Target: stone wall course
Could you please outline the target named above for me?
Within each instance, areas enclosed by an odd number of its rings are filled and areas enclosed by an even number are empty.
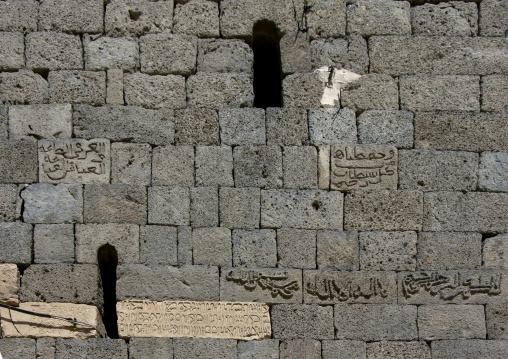
[[[177,75],[164,75],[166,76],[156,75],[152,76],[135,72],[134,74],[125,74],[124,79],[124,84],[125,104],[155,109],[166,108],[177,109],[184,108],[186,103],[185,90],[185,77]]]
[[[367,359],[394,359],[402,357],[406,359],[431,359],[431,353],[430,346],[426,343],[422,341],[410,341],[406,342],[386,341],[378,342],[367,343],[366,351],[367,353]]]
[[[224,108],[219,111],[220,139],[222,144],[231,145],[262,145],[266,144],[265,110],[257,108]]]
[[[238,359],[255,359],[259,358],[270,359],[279,359],[279,340],[275,339],[266,339],[261,341],[251,341],[247,342],[243,341],[238,342],[237,347]]]
[[[354,231],[337,231],[321,230],[317,232],[317,249],[316,253],[317,257],[317,265],[319,269],[353,270],[359,270],[359,250],[358,233]]]
[[[508,152],[492,152],[482,152],[480,156],[479,179],[479,189],[491,192],[508,192]]]
[[[191,146],[158,146],[153,149],[152,166],[152,185],[188,186],[193,186],[195,174],[194,167],[194,148]]]
[[[8,139],[8,106],[1,104],[0,105],[0,140],[4,140]]]
[[[48,264],[49,263],[60,263],[73,264],[75,260],[74,226],[71,224],[35,224],[33,236],[34,244],[34,263]]]
[[[280,359],[321,359],[321,343],[319,340],[309,339],[296,339],[292,340],[285,340],[281,342],[280,347]]]
[[[8,264],[0,264],[0,299],[4,305],[5,304],[15,306],[19,305],[20,276],[20,274],[17,265],[9,262]]]
[[[411,111],[377,110],[366,110],[357,118],[358,134],[358,143],[365,144],[377,144],[394,146],[398,148],[407,148],[409,149],[413,147],[414,128],[413,121],[414,115]]]
[[[416,270],[417,242],[417,233],[412,231],[404,232],[363,232],[359,233],[360,260],[360,270],[372,270],[376,271],[391,270],[395,271],[406,270]]]
[[[364,36],[379,35],[400,35],[411,34],[410,11],[410,5],[408,2],[378,1],[374,2],[368,1],[358,0],[350,3],[347,7],[347,33],[359,33]]]
[[[276,234],[275,230],[265,229],[254,229],[248,230],[234,229],[232,233],[233,266],[238,267],[276,267],[277,261],[277,251]]]
[[[139,227],[139,259],[140,263],[151,264],[165,264],[174,265],[178,264],[177,248],[178,242],[177,227],[148,225]]]
[[[482,244],[483,264],[485,268],[489,268],[508,269],[508,234],[499,234],[499,235],[485,239]]]
[[[259,188],[251,187],[236,188],[222,187],[219,191],[219,203],[220,225],[224,227],[233,228],[259,228],[260,222],[260,198],[261,196]]]
[[[8,71],[17,70],[23,68],[25,64],[25,60],[24,37],[23,33],[11,32],[0,32],[0,70],[4,71]]]
[[[76,69],[78,70],[83,68],[83,46],[79,36],[71,35],[55,32],[35,32],[26,35],[26,64],[28,68],[38,71],[45,70],[71,70]]]
[[[92,70],[119,69],[132,71],[139,67],[139,46],[136,40],[128,37],[124,38],[102,37],[95,38],[93,37],[84,37],[84,48],[85,70]]]
[[[173,358],[173,340],[170,338],[132,338],[129,342],[129,359],[153,359],[169,357],[169,358]]]
[[[508,97],[508,75],[489,75],[487,76],[483,76],[481,80],[481,107],[482,111],[501,112],[505,112],[506,114],[508,104],[506,100]]]
[[[18,216],[17,210],[18,196],[18,187],[13,184],[2,184],[0,187],[0,222],[12,222],[16,220]]]
[[[217,2],[204,0],[191,0],[183,4],[177,4],[174,10],[173,29],[174,33],[180,33],[190,35],[195,35],[201,38],[215,38],[219,37],[219,7]]]
[[[210,359],[214,358],[235,359],[237,358],[237,349],[235,340],[227,339],[210,339],[194,338],[196,339],[188,338],[177,338],[173,340],[174,346],[174,359],[183,359],[191,357],[194,358]]]
[[[189,225],[190,221],[190,193],[189,188],[183,187],[155,186],[148,188],[148,224],[162,224],[178,226],[181,225]]]
[[[191,198],[190,217],[191,215],[191,224],[194,228],[198,227],[217,227],[219,224],[219,193],[216,187],[197,187],[190,190]]]
[[[357,132],[355,112],[351,109],[347,108],[341,109],[313,109],[309,110],[308,115],[310,142],[314,145],[330,145],[347,143],[348,144],[353,144],[357,142]]]
[[[508,5],[503,0],[484,0],[479,5],[479,34],[482,36],[506,36],[508,29],[508,21],[505,15],[508,10]]]
[[[379,74],[368,74],[348,85],[341,91],[341,102],[343,106],[353,109],[356,113],[368,110],[399,110],[398,88],[397,83],[391,76]]]
[[[307,111],[297,108],[266,108],[266,127],[267,145],[288,145],[300,146],[308,143],[309,136],[308,132]]]
[[[486,319],[487,333],[488,339],[508,339],[508,335],[507,331],[508,327],[508,307],[504,304],[488,304],[485,309]]]
[[[0,140],[0,183],[31,183],[37,181],[37,144],[35,141],[19,140],[12,141]]]
[[[295,73],[284,78],[282,86],[283,86],[283,107],[294,107],[308,109],[319,108],[321,105],[322,90],[323,86],[321,81],[317,75],[313,73]]]
[[[102,33],[104,29],[103,23],[104,17],[104,4],[102,0],[50,0],[41,2],[39,9],[38,26],[40,31],[60,31],[68,33],[87,33],[89,34]]]
[[[219,145],[219,121],[217,111],[213,109],[203,108],[189,108],[175,111],[175,121],[176,143],[179,145]]]
[[[454,1],[445,3],[439,3],[435,4],[427,3],[420,6],[415,6],[410,9],[411,15],[411,23],[413,35],[442,36],[476,36],[478,32],[478,7],[473,3]]]
[[[51,71],[48,77],[50,96],[50,103],[83,103],[96,106],[105,104],[106,94],[106,72],[76,71]]]
[[[362,341],[350,340],[322,340],[322,359],[344,359],[348,358],[353,357],[357,359],[366,359],[366,343]]]
[[[241,146],[235,147],[233,151],[234,165],[234,178],[236,187],[251,187],[253,186],[263,188],[281,188],[283,184],[282,151],[280,146],[273,145],[267,146],[257,146],[251,145],[249,146]]]
[[[310,43],[307,36],[298,32],[287,32],[281,39],[279,43],[280,45],[281,68],[282,74],[289,74],[297,72],[311,72]]]
[[[300,147],[294,146],[283,147],[283,162],[284,184],[284,188],[289,188],[306,189],[317,188],[318,175],[317,170],[317,161],[318,157],[316,148],[312,146],[304,146]]]
[[[57,338],[55,344],[55,359],[61,359],[70,358],[83,359],[93,357],[99,359],[128,359],[128,349],[127,344],[123,340],[104,338],[93,338],[86,341],[75,339],[67,339]]]
[[[200,72],[222,72],[245,73],[252,74],[253,70],[253,52],[251,48],[245,41],[237,39],[200,39],[198,41],[197,70]]]
[[[72,136],[72,108],[70,104],[38,104],[36,105],[20,105],[10,106],[9,111],[9,137],[14,140],[23,139],[28,140],[46,138],[68,138]]]
[[[36,359],[36,342],[34,339],[24,338],[5,338],[0,340],[0,350],[6,358],[11,357],[19,359]]]
[[[37,17],[39,10],[39,2],[35,0],[10,0],[0,2],[0,31],[17,31],[26,33],[30,32],[37,31],[37,21],[34,21]]]
[[[492,359],[501,359],[505,357],[508,349],[508,342],[504,340],[444,340],[440,341],[433,341],[431,345],[432,357],[434,359],[455,359],[467,357],[484,357]]]
[[[192,233],[193,261],[194,264],[211,265],[215,265],[223,267],[230,267],[232,264],[232,235],[230,229],[222,227],[206,227],[204,228],[193,228]]]
[[[126,184],[136,184],[148,186],[151,182],[152,158],[152,150],[151,146],[145,143],[124,143],[118,142],[111,144],[111,183]]]
[[[284,268],[291,268],[316,269],[316,230],[311,230],[283,228],[277,230],[277,266]]]
[[[33,243],[32,245],[33,228],[31,224],[15,222],[1,222],[0,227],[2,234],[0,237],[0,243],[3,249],[0,254],[0,262],[3,263],[30,264],[32,261],[32,253]]]
[[[273,336],[278,339],[333,339],[334,335],[333,320],[333,306],[318,306],[302,304],[278,304],[273,306],[271,311]]]
[[[4,72],[0,73],[0,102],[10,105],[23,104],[32,104],[47,103],[49,98],[48,82],[40,75],[27,70],[21,70],[17,72]]]

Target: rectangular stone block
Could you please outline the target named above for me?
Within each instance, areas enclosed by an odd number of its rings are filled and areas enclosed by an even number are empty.
[[[330,146],[319,146],[318,149],[318,189],[329,190],[330,188]]]
[[[60,31],[68,33],[103,33],[104,5],[101,0],[48,0],[40,4],[38,23],[39,23],[39,30],[50,31]]]
[[[117,310],[120,338],[147,337],[165,337],[180,338],[184,337],[201,338],[212,338],[246,340],[257,340],[270,338],[271,332],[269,307],[265,304],[259,303],[235,302],[218,302],[164,301],[160,302],[150,301],[123,301],[117,303]],[[144,318],[148,315],[149,319]]]
[[[346,31],[346,1],[341,0],[332,2],[325,0],[318,0],[310,10],[306,12],[304,7],[303,11],[306,16],[306,23],[300,23],[301,27],[307,25],[310,37],[313,39],[318,38],[335,38],[344,36]]]
[[[190,189],[191,199],[190,216],[191,220],[191,224],[194,228],[199,227],[217,227],[219,224],[219,202],[218,189],[214,187],[198,187]]]
[[[357,230],[366,231],[371,230],[394,231],[421,230],[424,217],[423,198],[423,193],[416,191],[355,191],[346,195],[344,207],[344,228],[348,230]]]
[[[484,0],[479,5],[479,32],[481,36],[506,36],[506,32],[508,31],[508,20],[505,15],[508,10],[508,5],[502,0]]]
[[[0,70],[5,71],[5,70],[9,71],[16,70],[20,69],[24,67],[25,58],[24,51],[24,37],[23,33],[5,32],[0,32]]]
[[[397,176],[398,153],[397,148],[388,146],[373,145],[340,146],[336,145],[331,147],[331,188],[344,191],[359,189],[375,190],[376,189],[397,189],[398,174]]]
[[[0,350],[6,357],[11,356],[17,359],[34,359],[36,354],[36,342],[34,339],[24,338],[6,338],[4,339],[0,339]]]
[[[177,228],[178,232],[177,239],[178,237],[178,247],[177,251],[178,263],[179,265],[186,264],[193,264],[193,260],[192,231],[192,227],[188,226],[180,226]]]
[[[237,343],[235,340],[228,339],[192,338],[178,338],[174,340],[174,359],[185,359],[191,357],[200,358],[200,357],[204,358],[208,357],[212,358],[235,359],[237,358],[237,351],[236,347]]]
[[[101,37],[96,39],[92,37],[88,38],[84,37],[84,48],[85,70],[96,70],[119,69],[130,71],[132,71],[139,67],[139,45],[133,38],[123,38]]]
[[[0,105],[0,140],[6,140],[8,137],[8,106],[1,104]]]
[[[202,72],[224,72],[247,73],[252,74],[253,70],[253,52],[250,46],[244,40],[236,39],[212,39],[198,39],[197,71]]]
[[[341,109],[311,109],[308,116],[309,124],[310,140],[313,145],[328,145],[353,144],[357,142],[356,116],[354,111],[347,108]]]
[[[250,75],[239,73],[199,73],[189,77],[186,84],[187,92],[188,106],[203,107],[218,109],[225,107],[252,107],[254,98],[253,89],[253,83]]]
[[[190,221],[190,195],[189,188],[177,187],[155,186],[148,188],[148,223],[152,224],[185,225],[189,225]]]
[[[500,234],[493,237],[489,237],[484,240],[482,244],[483,246],[483,263],[484,267],[489,268],[508,269],[508,252],[507,248],[508,244],[508,234]]]
[[[156,109],[163,108],[182,108],[186,106],[185,84],[185,80],[184,76],[170,75],[163,76],[159,75],[150,75],[137,73],[125,74],[124,79],[124,84],[125,104],[130,105],[141,106],[147,108],[152,108]]]
[[[219,274],[218,267],[210,266],[186,266],[176,267],[164,265],[153,265],[147,266],[140,264],[126,264],[118,266],[117,272],[117,283],[116,287],[117,301],[130,300],[143,300],[149,298],[154,301],[173,300],[193,300],[200,301],[219,300]]]
[[[19,217],[18,208],[18,202],[19,198],[18,193],[18,187],[13,184],[2,184],[0,187],[0,222],[13,222]]]
[[[83,48],[81,40],[79,36],[55,32],[34,32],[26,35],[26,67],[35,70],[78,70],[83,68]]]
[[[285,228],[277,230],[277,266],[283,268],[291,268],[316,269],[316,230],[307,230]]]
[[[334,334],[333,325],[333,310],[331,306],[323,306],[300,304],[279,304],[273,306],[271,311],[272,317],[272,321],[273,337],[280,339],[333,339]]]
[[[302,303],[302,271],[297,269],[265,268],[224,268],[221,270],[220,287],[220,296],[221,300],[232,301],[250,301],[270,303]]]
[[[38,105],[10,106],[9,111],[9,133],[10,139],[24,139],[59,138],[68,138],[72,137],[72,108],[70,104],[40,104]]]
[[[19,306],[20,275],[17,265],[16,264],[0,264],[0,301],[1,303],[13,306]]]
[[[283,160],[284,182],[284,187],[287,188],[308,189],[313,188],[317,188],[318,175],[317,170],[317,157],[318,157],[316,148],[312,146],[287,146],[283,148]]]
[[[374,110],[369,110],[362,113],[357,119],[358,127],[358,142],[362,144],[375,144],[393,146],[400,148],[412,148],[414,135],[413,119],[414,115],[409,111],[396,111]]]
[[[233,171],[233,149],[229,146],[196,146],[196,185],[201,186],[234,186]]]
[[[106,94],[106,104],[115,104],[124,105],[124,87],[123,83],[124,79],[124,75],[123,70],[119,69],[109,69],[107,71]]]
[[[0,4],[0,31],[14,31],[31,32],[37,30],[37,22],[33,20],[37,18],[39,7],[39,2],[35,0],[12,0],[8,1],[2,1]]]
[[[306,109],[320,108],[324,89],[323,85],[317,73],[295,73],[287,76],[283,81],[283,103],[284,107],[294,107]]]
[[[366,343],[362,341],[354,340],[322,340],[322,359],[344,359],[349,358],[362,359],[366,359]],[[429,357],[424,359],[430,359]]]
[[[219,8],[217,3],[203,0],[196,0],[181,4],[177,4],[175,9],[174,20],[174,32],[198,36],[202,38],[211,37],[219,37]]]
[[[285,227],[305,229],[321,229],[342,230],[343,224],[343,194],[339,192],[329,192],[317,190],[261,190],[261,226],[264,228],[278,228]]]
[[[75,261],[74,226],[71,224],[37,224],[34,228],[34,263],[64,263],[73,264]]]
[[[238,187],[250,187],[273,188],[278,188],[282,187],[283,181],[282,154],[281,147],[273,145],[269,146],[260,146],[248,145],[235,147],[233,152],[234,162],[234,173],[235,185]]]
[[[254,229],[250,230],[236,229],[232,231],[233,265],[234,267],[276,267],[277,261],[277,251],[276,234],[275,230],[263,229]]]
[[[227,267],[231,266],[232,260],[232,249],[231,230],[223,227],[215,227],[213,228],[193,228],[192,235],[193,263],[198,264],[215,265],[223,267]]]
[[[32,261],[32,225],[18,222],[0,222],[0,228],[1,232],[0,241],[0,245],[2,249],[0,252],[0,262],[3,263],[30,264]]]
[[[307,112],[305,110],[296,108],[266,108],[266,120],[267,144],[272,145],[291,145],[300,146],[308,143],[309,136],[308,133]]]
[[[399,110],[399,94],[397,82],[391,76],[384,74],[368,74],[355,81],[344,86],[341,91],[340,96],[341,105],[345,107],[353,109],[357,113],[368,110]]]
[[[487,304],[485,310],[486,318],[487,334],[489,339],[508,339],[508,307],[504,304]]]
[[[178,243],[177,228],[168,226],[157,226],[150,225],[146,226],[140,226],[139,233],[139,259],[140,263],[151,264],[163,264],[176,265],[178,264],[177,247]]]
[[[365,270],[374,270],[378,271],[391,270],[397,271],[404,270],[416,270],[417,240],[417,233],[412,231],[405,232],[363,232],[359,234],[360,258],[360,269]]]
[[[55,359],[61,359],[70,358],[83,359],[92,357],[96,359],[128,359],[128,354],[127,343],[123,340],[104,338],[94,338],[84,341],[76,339],[67,339],[57,338],[56,341]]]
[[[506,353],[508,350],[508,342],[505,340],[444,340],[440,341],[433,341],[431,345],[432,355],[432,359],[456,359],[469,357],[474,358],[502,359],[506,357]]]
[[[291,340],[285,340],[281,342],[280,347],[280,359],[321,359],[321,342],[317,340],[313,339],[295,339]]]
[[[129,341],[129,359],[145,359],[152,358],[150,359],[160,358],[165,356],[169,356],[169,358],[173,358],[173,338],[131,338]]]
[[[113,143],[111,146],[111,183],[136,184],[148,186],[151,184],[152,158],[152,148],[149,144],[131,143]]]
[[[71,318],[75,321],[88,324],[96,328],[79,324],[74,324],[58,319],[39,317],[3,308],[0,309],[2,333],[4,337],[19,337],[42,338],[47,337],[76,338],[82,340],[98,337],[105,334],[105,329],[103,325],[101,316],[97,307],[90,305],[66,303],[46,303],[26,302],[19,305],[20,309],[67,318]]]
[[[347,6],[347,32],[352,34],[356,32],[366,36],[377,35],[400,35],[411,34],[410,13],[410,4],[406,2],[380,1],[374,2],[359,0]]]
[[[220,145],[219,132],[219,122],[217,112],[216,110],[204,108],[189,108],[175,111],[176,137],[176,143],[179,145]]]
[[[94,139],[90,140],[65,138],[66,139],[47,139],[38,141],[39,178],[39,182],[52,183],[109,183],[110,179],[111,165],[111,158],[110,141],[106,139]]]
[[[262,145],[266,144],[265,115],[265,110],[257,108],[224,108],[219,110],[220,138],[222,144],[231,145]]]
[[[36,349],[36,355],[41,359],[55,359],[55,338],[45,337],[47,338],[40,338],[37,340]]]
[[[397,342],[393,341],[385,341],[383,342],[379,342],[367,343],[366,351],[368,359],[394,359],[399,357],[408,358],[431,359],[431,352],[430,347],[426,342],[422,341]]]
[[[433,270],[435,271],[409,272],[398,272],[398,281],[399,303],[404,304],[475,304],[506,303],[508,296],[508,282],[505,271],[499,270],[459,270],[453,271]]]
[[[306,34],[303,34],[299,32],[292,31],[283,35],[279,42],[281,65],[281,70],[283,75],[291,74],[297,72],[308,72],[312,71],[310,55],[310,43]]]
[[[483,76],[481,80],[481,107],[482,111],[502,112],[505,113],[508,111],[508,75],[490,75],[488,76]]]
[[[394,304],[397,302],[397,278],[395,272],[378,272],[358,271],[352,272],[334,271],[330,270],[326,271],[316,271],[306,270],[304,273],[304,302],[316,304],[357,303]]]
[[[194,148],[191,146],[161,146],[153,148],[152,171],[152,185],[192,186],[193,186],[195,177],[194,166]]]
[[[48,76],[48,80],[50,89],[50,102],[57,103],[83,103],[97,106],[105,103],[106,93],[106,72],[78,71],[68,71],[51,71]]]
[[[14,141],[0,140],[0,183],[31,183],[37,181],[37,145],[35,141],[19,140]]]
[[[328,269],[352,271],[359,270],[359,250],[358,233],[355,231],[337,231],[321,230],[317,232],[317,249],[316,253],[317,257],[317,264],[319,269]]]
[[[219,189],[219,202],[220,225],[224,227],[233,228],[259,228],[260,222],[260,190],[254,187],[234,188],[223,187]]]
[[[48,102],[49,95],[48,92],[48,83],[41,75],[25,70],[21,70],[17,72],[4,72],[0,73],[0,102],[7,104],[31,104],[44,103]]]
[[[266,339],[261,341],[251,341],[249,342],[239,341],[237,345],[238,353],[237,359],[255,359],[261,357],[267,359],[279,359],[279,340],[273,339]]]
[[[447,3],[443,3],[433,4],[427,3],[420,6],[415,6],[410,9],[411,15],[411,24],[413,35],[442,36],[476,36],[478,32],[478,8],[472,3],[454,1]]]

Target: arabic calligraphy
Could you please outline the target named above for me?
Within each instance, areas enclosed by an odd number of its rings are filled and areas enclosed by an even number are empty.
[[[366,299],[377,296],[384,298],[388,296],[387,290],[383,288],[383,286],[379,278],[369,278],[369,286],[365,290],[358,284],[352,280],[348,280],[341,285],[339,281],[329,278],[319,278],[316,276],[313,282],[306,282],[306,292],[315,296],[322,300],[331,300],[336,299],[341,302],[362,297]]]
[[[258,286],[262,289],[271,291],[272,297],[280,296],[287,299],[292,297],[294,293],[300,289],[297,280],[286,282],[289,278],[288,272],[282,272],[271,275],[265,275],[265,274],[253,271],[237,271],[235,274],[232,270],[226,274],[226,281],[232,281],[240,285],[244,286],[245,289],[252,291]]]

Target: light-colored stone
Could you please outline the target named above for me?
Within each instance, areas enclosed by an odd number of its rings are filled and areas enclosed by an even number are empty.
[[[250,75],[242,73],[200,73],[190,76],[187,80],[187,92],[188,106],[204,107],[218,109],[225,107],[252,107],[254,99],[253,86],[253,81]]]
[[[219,145],[220,141],[219,136],[219,123],[217,111],[213,109],[201,108],[188,108],[175,111],[176,137],[176,141],[177,145]]]
[[[198,39],[198,46],[197,69],[200,72],[228,72],[247,73],[252,74],[253,68],[253,50],[243,40],[237,39]]]
[[[12,1],[2,1],[0,4],[0,29],[3,31],[12,31],[31,32],[37,30],[37,23],[36,21],[39,9],[39,2],[35,0],[26,0],[22,1],[16,0]]]
[[[417,233],[411,231],[407,232],[361,232],[359,235],[360,257],[360,270],[373,270],[377,271],[390,270],[398,271],[403,270],[416,270],[417,240]]]
[[[7,104],[32,104],[47,103],[49,98],[48,85],[47,81],[40,75],[26,70],[21,70],[17,72],[4,72],[0,73],[0,102]]]
[[[40,6],[38,22],[39,24],[39,30],[48,31],[60,31],[70,33],[103,33],[104,5],[102,0],[45,0]]]
[[[133,39],[127,38],[100,37],[96,39],[90,38],[85,38],[84,43],[85,69],[90,70],[119,69],[131,71],[139,67],[139,48],[138,43]]]
[[[232,260],[232,251],[231,230],[223,227],[216,227],[212,228],[193,228],[192,235],[193,256],[194,264],[216,265],[224,267],[231,266]]]
[[[449,2],[436,4],[426,3],[419,6],[415,6],[410,9],[411,15],[411,22],[412,30],[414,35],[440,36],[476,36],[478,31],[478,8],[474,3],[466,2],[453,1]]]
[[[188,188],[178,187],[152,186],[148,190],[148,223],[153,224],[185,225],[189,225],[190,221],[190,193]]]
[[[398,35],[411,34],[410,13],[410,4],[406,1],[402,2],[386,1],[372,1],[356,0],[347,6],[347,33],[359,33],[364,36],[381,35]]]
[[[195,35],[201,38],[219,37],[219,6],[215,1],[197,0],[191,0],[183,4],[177,4],[175,8],[173,33],[181,33],[189,35]]]
[[[83,68],[83,50],[81,40],[79,36],[55,32],[34,32],[26,35],[26,67],[35,70],[79,70]]]
[[[324,190],[329,190],[330,186],[330,146],[319,146],[318,149],[318,188]]]
[[[152,172],[152,185],[194,186],[194,148],[191,146],[160,146],[153,149]]]
[[[508,152],[482,152],[480,157],[479,178],[479,189],[487,191],[493,191],[508,192]]]
[[[357,113],[369,110],[399,110],[399,90],[396,82],[391,76],[384,74],[375,74],[371,73],[363,76],[357,80],[344,86],[341,92],[340,100],[342,106],[353,109]]]
[[[482,111],[488,111],[506,113],[508,110],[508,104],[506,99],[508,98],[508,75],[491,75],[487,76],[483,76],[481,80],[481,107]]]
[[[508,270],[508,234],[501,234],[494,237],[488,238],[483,242],[483,263],[485,267],[490,268],[495,268],[504,269]]]
[[[18,268],[15,264],[0,264],[0,302],[8,305],[17,306],[19,305],[20,275]]]
[[[362,113],[357,119],[358,131],[358,142],[364,144],[375,144],[393,146],[400,148],[413,148],[413,142],[414,133],[413,124],[413,113],[408,111],[396,111],[374,110],[369,110]]]
[[[317,232],[317,265],[319,269],[325,269],[346,270],[350,271],[359,269],[359,254],[358,233],[354,231],[333,231],[321,230]]]
[[[146,74],[136,73],[131,74],[125,74],[124,81],[125,103],[128,105],[142,106],[142,107],[158,109],[161,108],[184,108],[186,103],[185,88],[185,79],[183,76],[171,75],[162,76],[156,75],[151,76]]]
[[[484,0],[479,5],[479,18],[480,36],[499,36],[501,37],[506,36],[508,29],[508,20],[505,13],[508,11],[508,6],[506,2],[502,0]]]
[[[379,342],[367,343],[367,359],[397,359],[401,358],[408,359],[431,359],[431,353],[430,346],[426,343],[422,341],[410,341],[406,342],[386,341]]]
[[[19,69],[24,67],[25,58],[24,53],[24,37],[22,33],[0,32],[0,70],[5,71],[5,70],[10,71]]]
[[[152,149],[150,145],[142,143],[111,143],[111,183],[136,184],[148,186],[151,182],[152,160]]]
[[[309,112],[309,130],[311,143],[315,145],[324,145],[343,144],[345,143],[352,144],[357,142],[356,118],[353,110],[345,108],[343,109],[311,109]]]
[[[48,80],[50,88],[50,102],[55,103],[83,103],[96,106],[105,104],[106,94],[106,72],[98,72],[75,70],[64,70],[62,71],[51,71],[48,76]]]
[[[74,226],[71,224],[37,224],[34,228],[34,263],[64,263],[73,264],[75,260]]]
[[[124,85],[123,87],[124,75],[123,70],[119,69],[107,69],[106,98],[106,103],[111,104],[124,105]]]
[[[196,161],[195,165],[196,173],[196,186],[234,186],[233,171],[233,152],[231,146],[197,146],[195,151]]]
[[[5,263],[12,263],[29,265],[32,261],[32,234],[33,230],[32,225],[19,222],[0,222],[0,229],[1,233],[0,240],[0,247],[3,249],[0,252],[0,262]]]

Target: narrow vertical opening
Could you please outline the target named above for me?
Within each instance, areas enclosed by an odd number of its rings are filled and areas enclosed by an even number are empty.
[[[254,54],[254,106],[258,108],[277,107],[282,107],[282,78],[280,48],[279,44],[280,38],[277,27],[272,21],[266,20],[262,20],[255,23],[253,29],[253,41],[252,46]]]
[[[104,310],[103,321],[108,337],[114,339],[118,338],[117,314],[116,311],[116,273],[118,262],[117,252],[114,246],[106,244],[99,248],[97,256],[103,290],[104,300]]]

